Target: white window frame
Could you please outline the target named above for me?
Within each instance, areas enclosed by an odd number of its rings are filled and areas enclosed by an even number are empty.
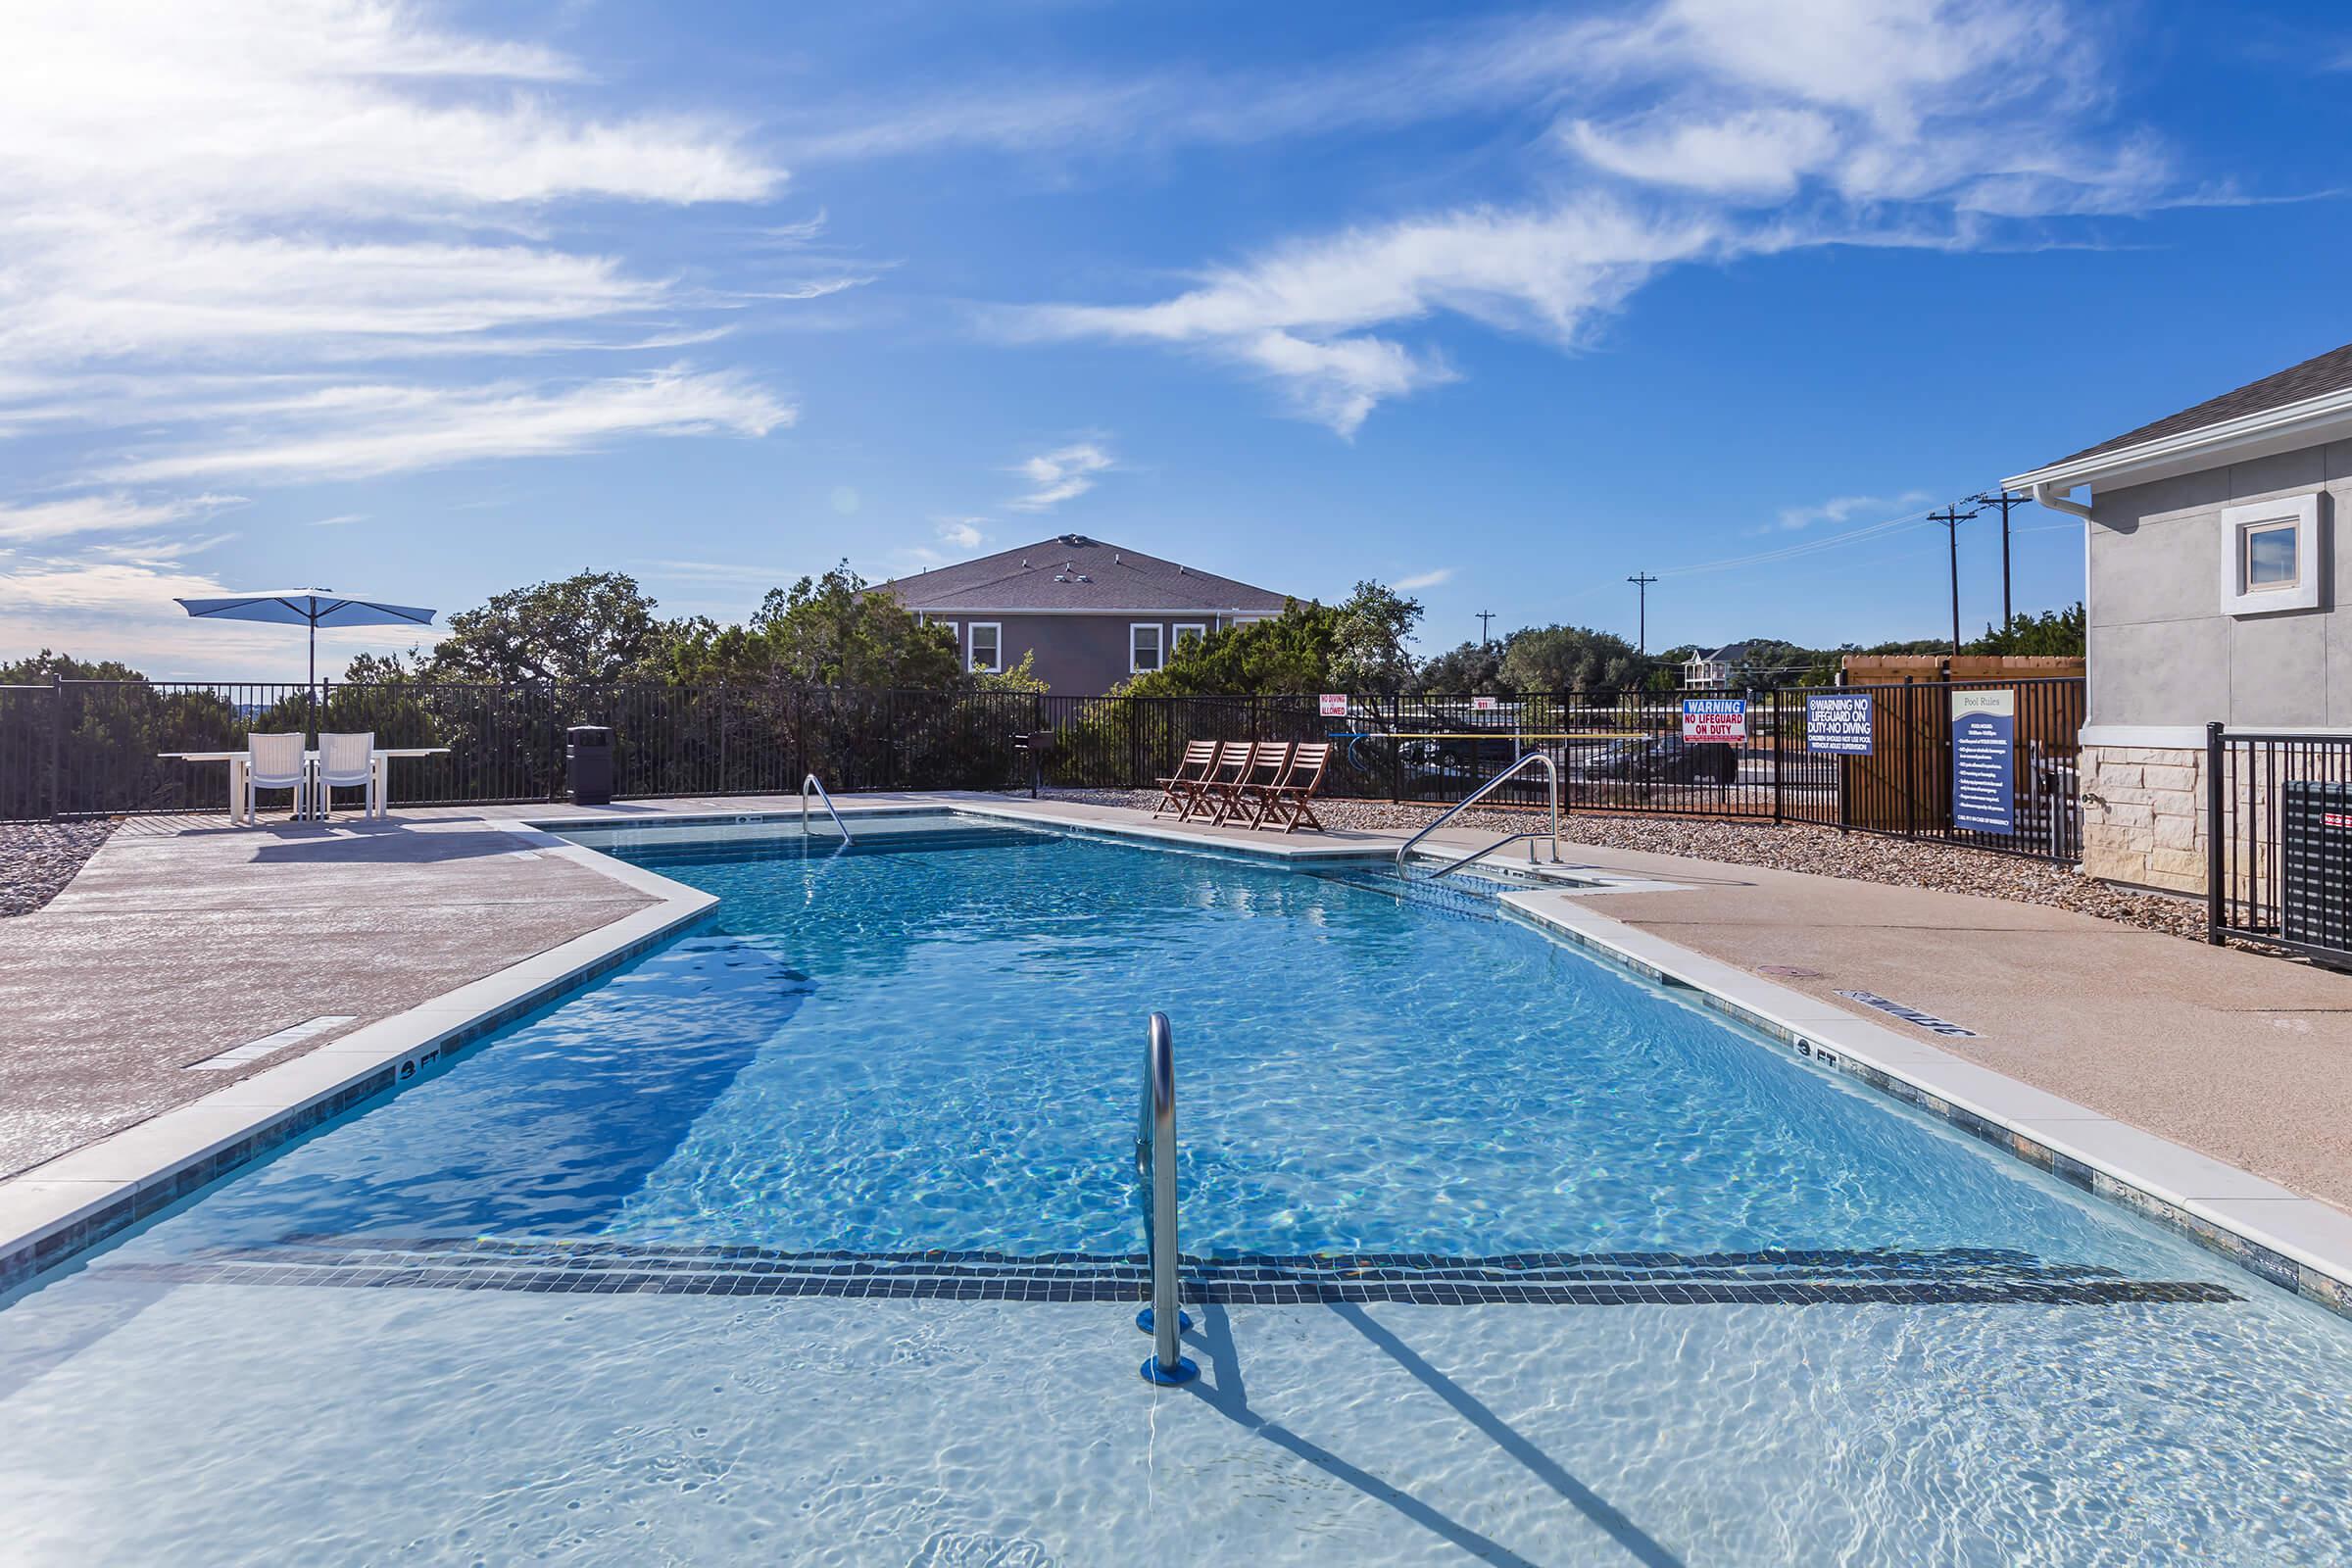
[[[973,621],[965,626],[965,639],[967,671],[1002,671],[1004,656],[1002,622]],[[994,662],[984,664],[979,662],[977,651],[977,633],[984,629],[993,633],[994,649]]]
[[[1164,668],[1167,657],[1166,634],[1163,622],[1129,622],[1130,673],[1145,673]],[[1138,632],[1149,629],[1153,635],[1155,662],[1152,666],[1143,666],[1138,661]]]
[[[1204,641],[1208,633],[1207,624],[1200,622],[1178,622],[1171,625],[1169,636],[1169,645],[1165,656],[1172,656],[1181,646],[1187,633],[1193,633],[1197,639]]]
[[[2320,494],[2313,493],[2229,507],[2222,512],[2220,580],[2222,613],[2239,617],[2315,609],[2319,607],[2323,573]],[[2252,535],[2291,526],[2295,535],[2295,577],[2292,583],[2255,586],[2248,581],[2249,541]]]

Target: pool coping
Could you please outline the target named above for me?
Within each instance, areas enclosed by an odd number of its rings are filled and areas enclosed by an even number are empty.
[[[577,863],[655,899],[652,905],[196,1099],[0,1180],[0,1292],[11,1290],[346,1111],[417,1080],[498,1029],[608,973],[707,916],[720,902],[710,895],[522,823],[498,823],[525,849]]]
[[[1680,887],[1583,867],[1517,866],[1506,869],[1545,885],[1500,895],[1499,902],[1538,929],[1655,983],[1679,989],[1805,1061],[1939,1117],[1991,1147],[2169,1228],[2272,1284],[2352,1320],[2352,1215],[1823,1002],[1601,914],[1578,902],[1589,895]],[[496,823],[536,852],[569,859],[653,897],[651,906],[201,1098],[0,1181],[0,1291],[9,1291],[349,1109],[415,1081],[503,1026],[593,981],[708,916],[719,899],[559,835],[564,831],[790,821],[794,810],[680,810],[610,815],[582,812]],[[1396,850],[1377,841],[1243,840],[1179,823],[1070,815],[1017,801],[954,794],[931,801],[840,802],[844,819],[955,813],[1296,864],[1390,861]]]

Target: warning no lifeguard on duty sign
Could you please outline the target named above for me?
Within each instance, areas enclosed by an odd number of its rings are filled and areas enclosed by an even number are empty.
[[[1700,699],[1685,698],[1682,703],[1682,738],[1688,742],[1743,742],[1746,735],[1746,699]]]

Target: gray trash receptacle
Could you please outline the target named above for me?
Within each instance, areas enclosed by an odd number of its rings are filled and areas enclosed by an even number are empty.
[[[566,734],[566,781],[572,802],[582,805],[607,805],[612,801],[614,779],[613,737],[611,727],[585,725],[568,727]]]

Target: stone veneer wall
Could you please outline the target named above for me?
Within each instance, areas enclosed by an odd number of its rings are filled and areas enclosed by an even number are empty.
[[[2206,888],[2205,756],[2201,750],[2085,745],[2080,758],[2083,820],[2083,872],[2097,878],[2201,895]]]

